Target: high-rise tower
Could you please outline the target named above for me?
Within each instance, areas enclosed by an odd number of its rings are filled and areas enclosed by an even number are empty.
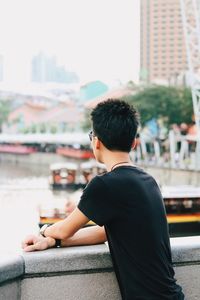
[[[158,82],[156,83],[176,84],[185,73],[187,69],[186,53],[183,29],[181,14],[180,0],[141,0],[140,15],[141,13],[141,33],[140,56],[141,54],[140,63],[140,77],[143,82],[149,83]]]

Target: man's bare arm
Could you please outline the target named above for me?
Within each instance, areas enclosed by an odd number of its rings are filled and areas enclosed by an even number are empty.
[[[92,226],[84,228],[83,228],[78,231],[71,237],[70,238],[61,240],[61,246],[64,247],[75,246],[88,245],[92,245],[104,243],[107,239],[104,227],[102,227],[95,225],[96,226]]]
[[[45,231],[45,236],[47,237],[51,237],[55,239],[59,239],[63,240],[67,239],[71,237],[81,228],[90,221],[89,220],[77,207],[67,218],[52,225],[48,227]]]
[[[60,221],[49,227],[45,230],[45,234],[46,238],[39,236],[31,235],[26,237],[22,244],[22,248],[26,251],[44,250],[55,246],[55,239],[61,239],[61,246],[68,246],[89,245],[102,243],[106,241],[106,236],[105,232],[104,227],[94,226],[93,227],[81,228],[86,224],[87,224],[89,220],[77,207],[64,221]]]

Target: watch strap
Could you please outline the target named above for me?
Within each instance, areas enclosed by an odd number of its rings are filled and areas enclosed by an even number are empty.
[[[55,239],[55,246],[53,247],[57,248],[60,248],[61,246],[61,239]]]

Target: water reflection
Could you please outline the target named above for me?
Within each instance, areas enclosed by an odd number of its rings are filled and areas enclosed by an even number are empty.
[[[21,241],[27,234],[38,233],[39,213],[39,207],[45,206],[48,207],[53,207],[57,206],[60,207],[64,206],[71,195],[65,191],[53,191],[49,189],[48,180],[48,168],[37,166],[31,166],[0,162],[0,224],[1,244],[0,251],[8,253],[17,253],[21,252]]]

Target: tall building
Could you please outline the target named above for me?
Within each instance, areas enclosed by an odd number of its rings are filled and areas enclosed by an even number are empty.
[[[46,56],[43,52],[40,52],[39,54],[33,57],[32,62],[32,81],[36,82],[40,82],[42,83],[47,82],[68,83],[74,83],[79,81],[79,79],[76,73],[74,72],[67,71],[63,66],[59,66],[57,63],[56,58],[55,56],[51,57]]]
[[[140,45],[140,75],[141,81],[148,83],[154,83],[172,84],[176,85],[181,78],[183,79],[187,69],[186,52],[181,14],[180,0],[141,0],[140,21],[141,38]]]
[[[3,55],[0,54],[0,81],[3,81]]]

